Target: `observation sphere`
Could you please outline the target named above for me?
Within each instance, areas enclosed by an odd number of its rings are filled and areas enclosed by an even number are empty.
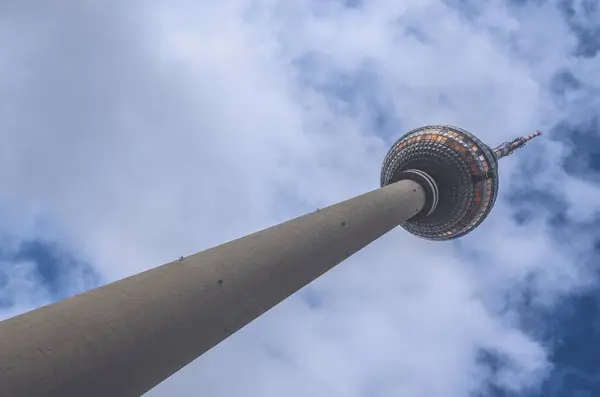
[[[425,173],[435,182],[437,190],[437,205],[429,206],[430,211],[425,210],[400,225],[415,236],[431,240],[449,240],[463,236],[477,227],[491,211],[498,193],[497,159],[492,150],[472,134],[465,130],[447,125],[431,125],[412,130],[396,141],[385,157],[381,173],[381,187],[406,178],[406,174]]]

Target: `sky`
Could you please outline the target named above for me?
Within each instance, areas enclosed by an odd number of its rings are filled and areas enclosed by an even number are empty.
[[[600,6],[599,1],[485,0],[285,0],[173,1],[57,0],[53,2],[2,0],[0,10],[0,319],[9,317],[230,240],[378,187],[380,165],[389,146],[406,131],[426,124],[452,124],[470,130],[492,146],[541,128],[546,134],[501,162],[499,198],[491,215],[476,231],[458,240],[444,243],[421,240],[398,228],[367,247],[186,367],[150,392],[148,397],[205,396],[452,397],[592,397],[600,393],[600,292],[599,288],[600,218]]]

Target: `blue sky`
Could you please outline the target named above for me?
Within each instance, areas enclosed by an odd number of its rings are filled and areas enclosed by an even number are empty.
[[[4,1],[0,7],[0,178],[0,318],[5,318],[206,248],[377,187],[381,162],[390,144],[407,130],[426,124],[450,123],[470,130],[492,146],[539,128],[547,133],[501,163],[501,193],[493,213],[477,231],[454,243],[435,243],[419,240],[398,229],[383,237],[147,394],[152,397],[195,394],[199,389],[210,396],[435,396],[586,397],[600,394],[598,258],[600,251],[600,94],[600,5],[598,1],[456,0],[356,1],[276,0],[81,2],[63,0],[51,4]]]

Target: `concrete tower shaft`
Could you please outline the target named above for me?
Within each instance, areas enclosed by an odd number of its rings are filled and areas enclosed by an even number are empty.
[[[321,210],[165,265],[7,320],[0,323],[0,397],[137,397],[143,394],[284,299],[387,232],[399,225],[415,235],[434,240],[447,240],[465,235],[478,226],[490,212],[498,191],[497,160],[521,147],[536,134],[501,145],[493,151],[468,131],[450,126],[428,126],[411,131],[395,143],[384,160],[381,177],[381,188]]]
[[[408,170],[404,175],[409,178],[329,207],[202,252],[10,319],[0,323],[0,397],[136,397],[140,396],[287,297],[384,234],[417,214],[430,213],[437,198],[430,178],[425,173]]]

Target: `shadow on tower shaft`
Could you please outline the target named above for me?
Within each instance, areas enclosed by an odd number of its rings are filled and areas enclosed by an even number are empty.
[[[256,318],[348,257],[399,225],[416,235],[436,240],[454,238],[469,232],[488,214],[497,193],[497,172],[484,172],[484,167],[497,164],[494,152],[466,131],[447,126],[428,126],[408,133],[393,146],[384,162],[381,188],[270,228],[1,322],[0,327],[0,397],[135,397],[140,396]],[[488,206],[482,207],[483,198],[475,187],[487,183],[496,187],[488,192]],[[448,169],[464,174],[453,176]],[[456,142],[466,144],[464,151]]]

